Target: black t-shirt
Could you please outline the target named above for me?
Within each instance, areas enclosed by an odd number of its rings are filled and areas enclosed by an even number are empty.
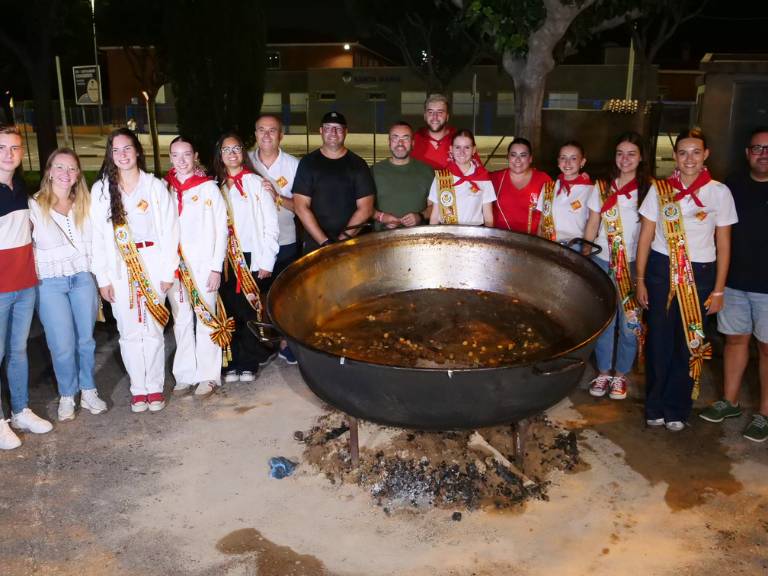
[[[768,182],[758,182],[752,179],[748,172],[729,176],[725,183],[732,192],[739,220],[732,228],[732,243],[731,258],[727,282],[728,287],[749,292],[768,293],[768,257],[766,228],[768,224]]]
[[[357,208],[357,200],[375,194],[375,186],[368,166],[362,158],[348,150],[345,155],[337,159],[330,159],[323,155],[319,150],[315,150],[300,160],[293,186],[293,193],[311,197],[311,209],[319,225],[330,239],[335,239],[340,234]]]

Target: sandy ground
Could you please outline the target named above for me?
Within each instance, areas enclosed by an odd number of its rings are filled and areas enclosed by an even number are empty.
[[[334,484],[303,463],[293,476],[280,480],[268,478],[268,459],[279,454],[301,462],[303,446],[292,438],[295,430],[307,430],[326,410],[304,384],[297,368],[277,362],[264,369],[255,383],[227,386],[222,392],[203,402],[192,397],[174,398],[162,413],[133,415],[129,412],[127,382],[119,362],[114,334],[100,329],[97,380],[112,409],[107,415],[80,414],[74,422],[60,424],[47,436],[24,435],[21,449],[0,454],[0,575],[148,575],[369,576],[612,575],[633,573],[656,575],[765,574],[768,567],[768,446],[749,443],[739,435],[747,417],[718,426],[694,419],[691,427],[678,434],[642,428],[641,402],[631,398],[624,402],[591,399],[581,388],[548,412],[551,420],[578,433],[580,449],[589,469],[550,476],[549,501],[529,501],[521,510],[462,512],[462,521],[451,521],[451,510],[397,511],[388,516],[358,486]],[[31,341],[33,409],[55,415],[55,392],[40,336]],[[366,423],[360,433],[366,442],[386,442],[388,432]],[[713,363],[708,374],[710,381],[718,368]]]

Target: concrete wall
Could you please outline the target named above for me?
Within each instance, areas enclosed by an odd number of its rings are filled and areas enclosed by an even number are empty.
[[[312,69],[305,72],[270,71],[267,75],[266,92],[281,92],[285,110],[291,92],[307,92],[309,99],[309,132],[316,132],[322,115],[330,110],[338,110],[346,115],[351,131],[368,132],[374,131],[383,132],[396,120],[403,119],[417,126],[422,124],[422,96],[417,106],[409,110],[403,111],[402,100],[404,92],[425,93],[424,82],[406,67],[372,67],[348,69]],[[470,94],[473,88],[473,76],[477,74],[477,92],[475,130],[478,135],[509,135],[514,133],[513,110],[499,106],[499,94],[514,94],[513,79],[497,66],[475,66],[458,76],[445,92],[452,101],[451,123],[457,126],[473,128],[471,106],[459,105],[456,93]],[[604,101],[611,98],[624,98],[627,68],[623,65],[558,66],[549,77],[546,92],[578,93],[579,108],[599,109]],[[654,98],[657,89],[656,69],[651,69],[646,76],[646,86]],[[287,126],[295,124],[306,125],[306,117],[285,119]],[[639,86],[641,71],[635,70],[635,86]]]

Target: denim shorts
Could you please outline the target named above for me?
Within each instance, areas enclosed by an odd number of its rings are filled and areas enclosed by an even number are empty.
[[[749,334],[753,333],[760,342],[768,343],[768,294],[744,291],[732,289],[726,287],[724,297],[724,307],[718,314],[718,329],[722,334],[730,335]]]

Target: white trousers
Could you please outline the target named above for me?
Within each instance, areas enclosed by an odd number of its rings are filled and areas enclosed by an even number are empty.
[[[222,359],[222,349],[210,339],[211,330],[197,318],[192,308],[188,292],[184,289],[179,279],[176,279],[172,288],[168,293],[174,320],[174,333],[177,346],[173,364],[173,374],[177,382],[191,384],[209,381],[220,383]],[[188,262],[201,296],[212,312],[217,312],[216,303],[217,292],[208,292],[206,286],[210,272],[205,266],[195,266],[195,262]]]
[[[130,390],[132,395],[143,395],[163,392],[165,376],[163,328],[148,311],[144,304],[141,308],[141,322],[139,318],[139,309],[134,301],[134,308],[130,308],[131,296],[127,269],[121,261],[121,278],[113,283],[115,302],[111,304],[112,312],[117,322],[121,355],[130,379]],[[166,296],[160,290],[160,278],[159,269],[161,261],[161,252],[157,246],[150,246],[139,251],[145,266],[145,271],[163,304]]]

